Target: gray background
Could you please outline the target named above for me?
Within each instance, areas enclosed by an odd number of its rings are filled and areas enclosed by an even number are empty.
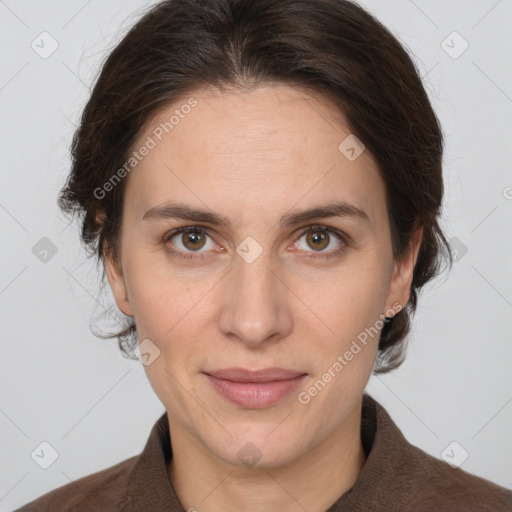
[[[141,452],[154,421],[165,410],[148,383],[141,364],[121,357],[115,340],[100,340],[90,332],[90,319],[100,314],[107,298],[98,296],[98,272],[78,243],[77,227],[59,214],[55,199],[69,168],[68,150],[74,128],[102,59],[137,18],[139,10],[154,2],[141,0],[47,0],[0,0],[0,126],[1,148],[0,227],[2,238],[0,257],[0,327],[1,331],[0,388],[0,511],[12,510],[50,490]],[[446,134],[444,227],[459,258],[452,271],[428,287],[420,298],[420,310],[415,318],[406,363],[391,375],[371,378],[367,391],[384,405],[410,442],[439,458],[450,443],[458,441],[454,454],[469,453],[461,468],[512,489],[512,378],[511,374],[512,290],[512,175],[511,171],[512,131],[512,0],[362,1],[412,51]],[[58,451],[58,459],[46,470],[35,463],[30,454],[45,440]],[[32,41],[42,46],[39,34],[46,30],[60,46],[45,60],[31,46]],[[51,240],[58,252],[42,261],[37,249],[43,236]],[[463,40],[450,34],[456,30],[470,46],[461,55]]]

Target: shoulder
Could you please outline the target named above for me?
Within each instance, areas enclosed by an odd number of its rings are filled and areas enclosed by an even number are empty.
[[[404,469],[400,479],[403,491],[412,500],[407,502],[407,506],[414,505],[418,511],[458,510],[486,512],[512,511],[512,491],[496,484],[491,481],[468,472],[459,467],[455,468],[443,461],[410,444],[409,453],[410,460],[415,462],[410,465],[404,464]]]
[[[55,489],[43,495],[13,512],[96,512],[100,510],[104,512],[123,510],[128,498],[127,493],[127,484],[129,475],[138,457],[134,456],[110,467],[83,477]]]
[[[357,500],[363,501],[370,496],[372,510],[384,511],[391,510],[396,511],[437,512],[441,511],[498,512],[512,511],[512,491],[486,479],[464,470],[460,467],[454,467],[443,460],[428,453],[408,441],[382,405],[370,396],[366,396],[364,413],[366,437],[374,437],[367,462],[362,472],[362,488],[357,491],[358,485],[354,489]]]

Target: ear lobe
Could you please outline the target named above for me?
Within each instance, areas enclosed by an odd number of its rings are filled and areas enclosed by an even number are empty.
[[[133,316],[133,314],[127,297],[126,288],[122,268],[119,268],[117,264],[113,260],[109,250],[105,251],[104,259],[105,271],[118,308],[127,316]]]
[[[392,304],[399,303],[404,309],[410,298],[410,291],[413,278],[414,270],[422,240],[423,234],[423,226],[419,226],[413,234],[409,243],[400,261],[395,263],[395,265],[390,283],[390,289],[388,295],[388,304],[385,306],[390,310]]]

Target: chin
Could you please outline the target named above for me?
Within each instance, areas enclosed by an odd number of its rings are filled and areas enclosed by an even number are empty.
[[[270,469],[286,465],[294,461],[300,454],[299,439],[287,431],[282,431],[274,440],[269,440],[273,433],[269,434],[274,427],[269,428],[268,423],[262,428],[251,428],[248,435],[246,426],[243,433],[238,433],[233,428],[225,427],[234,437],[228,437],[226,443],[220,444],[214,440],[203,440],[208,449],[220,459],[227,463],[241,468]]]

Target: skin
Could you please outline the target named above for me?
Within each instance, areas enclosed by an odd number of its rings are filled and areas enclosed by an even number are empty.
[[[222,92],[208,86],[158,112],[137,139],[141,145],[156,126],[193,96],[199,104],[129,173],[124,200],[120,264],[106,255],[106,273],[119,309],[136,320],[139,342],[148,338],[161,352],[145,369],[151,385],[168,412],[173,456],[168,468],[170,480],[184,508],[205,511],[324,511],[354,485],[366,460],[359,436],[362,396],[374,365],[378,340],[377,335],[306,405],[297,400],[298,393],[311,387],[365,329],[375,324],[394,304],[406,305],[421,238],[421,227],[400,262],[393,261],[384,183],[368,150],[351,162],[337,148],[350,132],[327,102],[294,87],[272,84],[249,90]],[[303,371],[308,374],[301,387],[271,407],[256,409],[231,404],[213,388],[203,371],[233,367],[256,369],[278,367]],[[224,215],[232,222],[232,230],[184,220],[142,220],[145,213],[154,206],[176,201]],[[370,222],[346,217],[318,219],[283,229],[277,223],[284,214],[336,200],[348,202],[366,211]],[[320,251],[301,230],[316,225],[336,228],[350,237],[346,244],[332,234]],[[196,252],[184,233],[163,242],[165,235],[183,226],[199,226],[207,239]],[[251,264],[238,255],[236,248],[250,235],[264,250]],[[252,467],[243,464],[236,453],[250,441],[262,455]],[[188,261],[169,254],[166,245],[184,254],[207,257]],[[340,247],[344,250],[328,259],[324,256]]]

